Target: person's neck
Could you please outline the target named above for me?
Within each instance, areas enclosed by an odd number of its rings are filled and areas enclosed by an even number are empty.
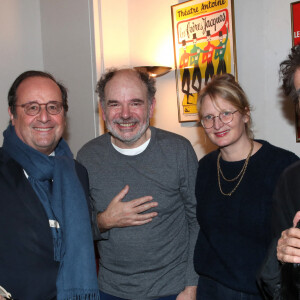
[[[252,141],[251,139],[247,137],[248,138],[242,139],[231,145],[226,146],[220,148],[221,155],[223,160],[228,161],[239,161],[247,158],[248,155],[251,148]]]

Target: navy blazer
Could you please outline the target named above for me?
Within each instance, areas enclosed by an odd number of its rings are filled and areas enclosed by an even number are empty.
[[[56,279],[59,267],[59,263],[54,261],[53,242],[48,219],[43,207],[25,175],[21,166],[15,161],[0,147],[0,284],[11,294],[14,299],[25,300],[48,300],[56,298]],[[86,169],[76,161],[76,168],[77,174],[83,186],[88,201],[88,178]]]

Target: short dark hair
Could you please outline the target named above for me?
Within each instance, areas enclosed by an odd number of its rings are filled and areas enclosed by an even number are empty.
[[[292,46],[290,54],[288,55],[288,59],[285,60],[280,63],[280,76],[282,80],[282,88],[286,96],[290,97],[296,104],[298,101],[298,95],[294,85],[294,76],[297,69],[300,68],[300,45],[298,45],[293,47]]]
[[[64,111],[66,112],[68,111],[68,107],[67,90],[65,86],[54,78],[54,76],[47,72],[33,70],[29,70],[24,72],[17,77],[10,88],[8,94],[8,105],[12,114],[15,116],[16,112],[16,108],[15,105],[17,101],[17,90],[19,86],[25,79],[33,77],[39,77],[48,78],[55,82],[58,86],[60,89],[62,96],[62,100]]]
[[[148,74],[148,73],[133,69],[129,68],[123,69],[111,68],[106,71],[101,77],[97,84],[96,89],[96,93],[98,94],[101,105],[104,107],[105,101],[105,94],[104,92],[106,84],[115,76],[118,72],[127,70],[130,71],[135,72],[142,82],[146,85],[147,89],[147,92],[148,104],[151,105],[156,92],[155,81],[155,79]]]

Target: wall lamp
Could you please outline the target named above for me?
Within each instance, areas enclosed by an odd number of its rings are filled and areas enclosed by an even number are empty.
[[[157,77],[162,76],[166,74],[171,71],[172,68],[171,67],[161,66],[138,66],[133,68],[139,71],[148,73],[151,77]]]

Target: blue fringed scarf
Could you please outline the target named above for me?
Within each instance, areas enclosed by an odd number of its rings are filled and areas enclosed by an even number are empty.
[[[55,149],[55,156],[47,156],[23,143],[17,136],[13,126],[10,124],[3,134],[4,136],[3,148],[8,152],[10,156],[20,164],[29,176],[28,178],[39,199],[43,205],[49,219],[55,225],[55,220],[59,223],[59,228],[51,227],[54,247],[54,259],[60,262],[60,266],[56,283],[57,289],[57,299],[62,300],[69,299],[88,300],[100,299],[98,290],[91,227],[87,204],[84,192],[76,173],[74,160],[71,152],[65,141],[62,138]],[[51,194],[50,192],[50,183],[53,179]]]

